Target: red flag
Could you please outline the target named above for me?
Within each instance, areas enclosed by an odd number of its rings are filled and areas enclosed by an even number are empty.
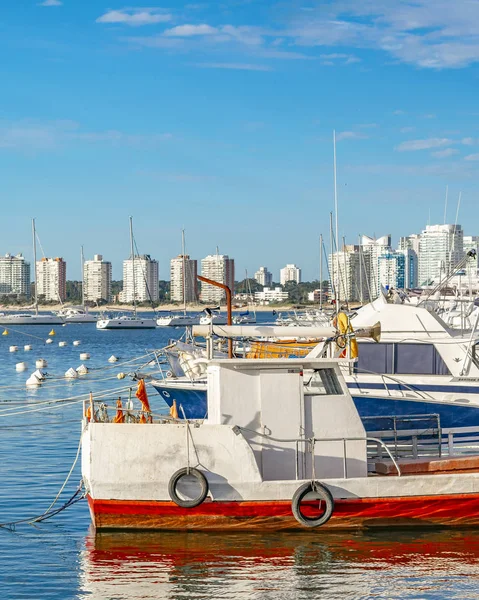
[[[140,401],[142,405],[142,410],[143,412],[140,418],[140,423],[153,422],[150,414],[147,420],[145,413],[150,413],[151,411],[146,390],[145,381],[142,379],[138,381],[138,387],[135,395]]]
[[[117,401],[117,412],[115,417],[113,421],[115,423],[123,423],[125,418],[124,415],[122,408],[122,402],[120,397]]]

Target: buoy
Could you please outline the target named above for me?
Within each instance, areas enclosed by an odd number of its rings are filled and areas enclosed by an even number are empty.
[[[25,362],[21,362],[16,364],[16,371],[21,372],[21,371],[25,371],[27,367],[27,363]]]
[[[55,336],[56,334],[53,328],[49,333],[48,335],[51,336]]]
[[[76,346],[78,346],[82,343],[78,340],[74,340],[76,341],[73,341],[73,345]]]
[[[4,336],[8,336],[9,334],[8,330],[6,329],[5,329],[2,334]]]
[[[39,358],[41,359],[37,359],[35,365],[37,369],[47,367],[47,362],[45,359]]]
[[[125,378],[126,377],[125,373],[121,372],[120,371],[117,375],[117,379],[121,379],[120,380]]]
[[[118,358],[116,356],[112,355],[108,360],[108,362],[113,363],[118,361]]]
[[[59,347],[63,347],[67,346],[67,342],[65,341],[61,341],[58,343]]]
[[[46,339],[45,342],[46,344],[50,344],[54,341],[51,339]]]
[[[80,375],[84,375],[88,373],[88,369],[85,365],[81,364],[76,370],[76,372]]]
[[[80,359],[81,361],[90,359],[90,354],[88,353],[80,353]]]
[[[71,368],[69,368],[65,373],[65,378],[77,378],[78,376],[78,374],[75,369]]]
[[[37,369],[32,375],[36,377],[38,379],[42,381],[46,380],[45,379],[45,374],[39,369]]]
[[[9,350],[11,353],[19,351],[18,350],[18,346],[11,346],[10,345]]]
[[[24,351],[30,351],[32,350],[32,346],[30,345],[25,345],[24,347]]]
[[[33,374],[27,379],[26,384],[28,386],[37,386],[41,385],[42,381],[39,379]]]

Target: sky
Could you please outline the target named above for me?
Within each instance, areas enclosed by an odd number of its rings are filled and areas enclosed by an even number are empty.
[[[265,265],[278,281],[280,267],[293,262],[303,269],[303,280],[319,278],[319,234],[329,248],[329,218],[334,209],[333,130],[337,140],[337,180],[339,236],[354,244],[359,234],[400,236],[420,232],[427,224],[444,223],[446,185],[448,189],[446,221],[454,224],[460,192],[459,222],[467,235],[479,235],[479,0],[255,0],[227,0],[214,2],[85,0],[4,0],[0,9],[0,194],[2,211],[0,253],[22,253],[31,259],[31,217],[35,217],[42,255],[65,257],[68,279],[80,278],[80,246],[88,259],[98,252],[113,263],[113,278],[121,279],[122,260],[129,255],[128,216],[132,215],[138,250],[159,260],[160,279],[169,279],[169,260],[181,252],[181,228],[186,230],[187,251],[197,260],[218,250],[235,259],[237,280]]]

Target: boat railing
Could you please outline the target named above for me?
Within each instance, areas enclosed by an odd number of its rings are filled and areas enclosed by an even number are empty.
[[[392,391],[401,393],[401,397],[405,397],[405,391],[407,391],[422,399],[434,399],[431,395],[420,390],[398,378],[388,374],[382,374],[364,369],[359,369],[353,364],[348,363],[341,366],[342,370],[348,370],[350,373],[352,369],[355,369],[356,373],[363,374],[368,374],[375,375],[381,378],[384,388],[390,397],[397,397],[397,394],[391,394]],[[399,386],[398,389],[391,390],[388,386],[387,382],[388,380],[394,384]],[[361,393],[363,393],[361,386],[361,382],[355,379],[354,383]]]

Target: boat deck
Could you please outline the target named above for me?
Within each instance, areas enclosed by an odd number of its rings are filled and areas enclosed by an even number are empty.
[[[457,456],[435,457],[424,457],[400,459],[396,461],[399,466],[401,471],[401,475],[434,474],[479,472],[479,455],[455,455]],[[374,463],[374,474],[385,476],[391,475],[395,476],[398,474],[395,464],[390,460],[381,460]]]

